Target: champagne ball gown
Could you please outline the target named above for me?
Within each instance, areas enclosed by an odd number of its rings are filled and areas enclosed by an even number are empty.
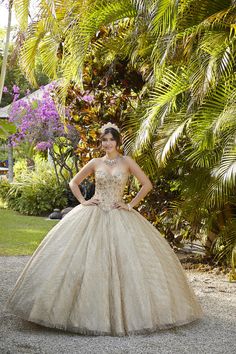
[[[167,242],[154,227],[142,216],[136,211],[119,210],[112,208],[113,201],[120,201],[128,178],[126,173],[117,173],[113,175],[98,169],[95,174],[96,189],[95,196],[101,203],[97,206],[87,206],[79,205],[66,215],[48,234],[32,256],[19,278],[10,296],[7,307],[10,311],[24,319],[49,327],[61,329],[82,334],[120,336],[130,334],[146,333],[186,324],[201,317],[202,311],[200,306],[177,257]]]

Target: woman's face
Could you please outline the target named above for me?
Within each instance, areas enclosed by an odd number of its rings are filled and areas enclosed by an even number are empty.
[[[116,141],[113,137],[111,133],[107,133],[109,134],[105,134],[102,139],[102,148],[107,152],[111,153],[117,150],[117,145]]]

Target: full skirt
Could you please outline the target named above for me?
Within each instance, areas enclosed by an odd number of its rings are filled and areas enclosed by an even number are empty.
[[[63,218],[48,234],[39,246],[25,267],[16,284],[10,296],[7,307],[13,313],[25,319],[48,327],[57,328],[82,334],[123,336],[128,334],[152,332],[157,330],[186,324],[201,317],[202,311],[200,306],[177,257],[167,242],[153,226],[135,210],[130,211],[114,209],[108,212],[101,209],[97,206],[87,206],[79,205]]]

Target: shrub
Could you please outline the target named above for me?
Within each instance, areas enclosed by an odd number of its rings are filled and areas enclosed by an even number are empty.
[[[35,170],[27,169],[24,163],[21,163],[22,170],[19,165],[16,182],[10,184],[7,182],[1,182],[1,189],[0,196],[7,204],[9,208],[18,211],[23,214],[32,215],[44,215],[56,208],[62,208],[67,206],[66,187],[62,184],[58,185],[54,170],[48,162],[41,160],[35,160]]]
[[[0,198],[5,202],[7,200],[7,196],[10,189],[11,185],[8,181],[7,179],[0,179]]]
[[[28,170],[30,169],[27,163],[27,161],[28,160],[20,158],[22,159],[17,159],[19,160],[14,163],[14,181],[21,181],[25,178],[24,177],[23,175],[27,172],[28,174],[29,172]]]

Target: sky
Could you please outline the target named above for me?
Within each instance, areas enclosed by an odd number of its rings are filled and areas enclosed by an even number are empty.
[[[8,16],[8,10],[5,5],[1,4],[0,5],[0,28],[3,28],[7,26]],[[14,25],[18,24],[17,23],[13,12],[11,24]]]

